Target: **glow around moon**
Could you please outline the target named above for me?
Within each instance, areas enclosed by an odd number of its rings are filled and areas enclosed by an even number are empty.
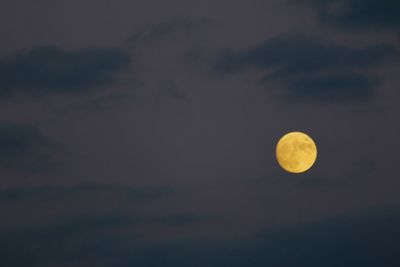
[[[315,143],[310,136],[304,133],[300,132],[292,132],[283,136],[279,141],[276,147],[276,157],[279,164],[282,168],[289,172],[294,173],[300,173],[304,172],[308,170],[312,167],[316,160],[317,156],[317,148]]]

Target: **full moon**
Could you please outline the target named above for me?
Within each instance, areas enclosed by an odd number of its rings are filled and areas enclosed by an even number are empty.
[[[282,168],[289,172],[294,173],[300,173],[304,172],[308,170],[312,167],[316,160],[317,156],[317,148],[315,143],[311,137],[304,133],[300,132],[290,132],[282,137],[277,144],[276,149],[276,157],[279,164]]]

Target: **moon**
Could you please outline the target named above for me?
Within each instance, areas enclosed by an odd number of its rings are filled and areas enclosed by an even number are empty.
[[[304,133],[300,132],[290,132],[281,137],[277,144],[276,149],[276,157],[279,164],[283,169],[291,173],[301,173],[306,171],[310,169],[314,164],[317,158],[317,148],[315,143],[311,137]]]

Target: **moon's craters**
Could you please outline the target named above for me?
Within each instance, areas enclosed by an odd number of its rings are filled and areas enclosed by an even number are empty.
[[[276,156],[279,163],[281,167],[290,172],[295,173],[299,173],[304,172],[311,168],[315,161],[317,156],[317,149],[315,144],[313,140],[307,135],[303,133],[299,132],[292,132],[283,136],[279,141],[276,148]]]

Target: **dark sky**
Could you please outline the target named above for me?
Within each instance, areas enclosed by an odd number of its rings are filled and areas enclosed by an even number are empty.
[[[391,267],[400,266],[400,180],[398,172],[400,144],[399,68],[400,64],[400,2],[396,0],[121,0],[35,0],[1,0],[0,6],[0,266],[9,267],[132,267],[256,267],[260,266],[287,267]],[[318,160],[310,171],[297,176],[283,171],[275,161],[275,146],[280,136],[291,131],[303,131],[312,136],[318,147]]]

